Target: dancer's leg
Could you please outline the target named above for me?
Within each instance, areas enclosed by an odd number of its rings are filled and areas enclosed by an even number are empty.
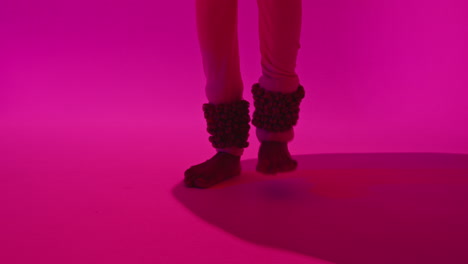
[[[262,74],[259,80],[258,85],[267,91],[288,94],[299,92],[298,88],[300,84],[298,76],[295,71],[297,58],[300,47],[300,39],[302,19],[302,0],[257,0],[259,11],[259,30]],[[288,142],[292,141],[294,137],[294,130],[292,126],[288,129],[283,131],[273,131],[258,127],[256,129],[256,135],[261,144],[258,155],[258,159],[257,170],[264,173],[273,174],[277,172],[282,172],[294,170],[297,166],[297,162],[291,158],[288,148]]]
[[[240,72],[239,54],[238,47],[237,16],[237,0],[196,0],[196,16],[198,36],[206,81],[205,91],[209,102],[214,104],[227,103],[242,99],[243,91],[243,83]]]
[[[203,106],[204,113],[207,120],[208,130],[211,135],[210,140],[217,151],[216,155],[202,163],[191,167],[185,171],[185,185],[192,187],[207,188],[225,180],[240,174],[240,157],[243,153],[244,148],[248,146],[247,141],[250,117],[248,113],[248,107],[249,103],[242,99],[243,95],[243,84],[240,73],[237,28],[237,0],[196,0],[196,13],[197,29],[206,80],[205,92],[209,103]]]
[[[259,86],[270,91],[286,93],[290,93],[296,91],[299,85],[299,78],[295,71],[298,52],[301,46],[300,41],[302,18],[302,0],[257,0],[259,11],[259,28],[260,44],[262,75],[259,79]],[[289,131],[277,132],[272,132],[260,128],[256,128],[256,132],[257,138],[261,141],[275,141],[290,142],[294,137],[294,131],[292,127]]]
[[[229,103],[241,100],[243,96],[243,83],[240,71],[237,24],[238,18],[238,0],[196,0],[196,12],[197,30],[204,71],[206,79],[205,91],[208,102],[214,104]],[[230,153],[239,156],[243,154],[243,148],[229,147],[227,148],[217,148],[217,150]]]

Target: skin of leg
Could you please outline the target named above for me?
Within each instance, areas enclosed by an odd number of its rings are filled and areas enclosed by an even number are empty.
[[[297,90],[300,83],[298,76],[295,71],[298,52],[301,46],[300,40],[302,21],[302,0],[257,0],[259,11],[259,29],[262,75],[259,79],[259,86],[269,91],[287,93],[291,93]],[[294,170],[298,163],[291,158],[286,144],[294,139],[294,129],[292,128],[283,132],[272,132],[260,128],[256,128],[256,135],[261,144],[259,152],[259,162],[256,169],[264,173],[273,174],[277,172]],[[284,144],[276,144],[281,141]]]

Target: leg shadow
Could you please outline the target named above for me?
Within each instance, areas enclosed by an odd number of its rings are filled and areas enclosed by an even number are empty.
[[[297,171],[272,176],[259,174],[255,170],[256,160],[242,161],[243,174],[206,190],[187,188],[181,183],[172,190],[174,197],[200,218],[246,241],[269,247],[290,251],[341,264],[361,264],[468,263],[468,181],[468,155],[441,153],[352,153],[348,154],[319,154],[293,156],[299,163]]]

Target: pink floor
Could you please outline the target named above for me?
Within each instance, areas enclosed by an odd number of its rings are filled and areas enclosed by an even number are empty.
[[[0,5],[0,118],[0,263],[116,263],[262,263],[415,264],[468,264],[468,164],[467,53],[468,4],[460,0],[336,1],[304,1],[303,40],[297,71],[306,90],[295,138],[289,148],[300,163],[297,171],[272,177],[255,173],[257,143],[253,132],[242,162],[243,175],[206,190],[186,188],[182,183],[184,169],[215,154],[208,142],[201,106],[205,101],[203,89],[204,81],[194,23],[194,1],[76,1],[3,1]],[[250,87],[260,75],[255,1],[239,0],[239,27],[242,71],[245,84],[244,97],[251,102]]]

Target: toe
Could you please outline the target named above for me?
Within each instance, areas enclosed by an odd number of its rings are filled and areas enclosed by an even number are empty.
[[[203,188],[208,188],[210,185],[209,181],[205,178],[203,177],[199,177],[193,180],[193,185],[194,187]]]
[[[224,178],[220,176],[216,177],[216,175],[210,174],[206,174],[204,175],[199,177],[195,179],[194,179],[193,183],[195,187],[200,188],[208,188],[220,182],[227,177],[224,177]]]
[[[258,160],[256,167],[256,171],[264,173],[266,173],[268,168],[268,163],[264,161],[260,160]]]
[[[193,183],[194,179],[195,179],[201,175],[200,167],[192,166],[184,172],[184,182],[187,186],[192,187],[193,187]]]
[[[297,162],[294,160],[289,160],[291,161],[287,163],[286,166],[285,165],[287,171],[292,171],[296,169],[297,167]]]
[[[267,161],[259,161],[256,168],[257,171],[262,173],[265,174],[276,174],[277,172],[277,167],[274,163]]]
[[[268,174],[275,174],[279,172],[280,170],[280,165],[279,167],[280,163],[278,162],[277,162],[270,160],[269,164],[268,165],[267,170]]]
[[[297,167],[297,161],[291,159],[289,160],[288,160],[282,164],[281,170],[284,172],[294,171]]]

